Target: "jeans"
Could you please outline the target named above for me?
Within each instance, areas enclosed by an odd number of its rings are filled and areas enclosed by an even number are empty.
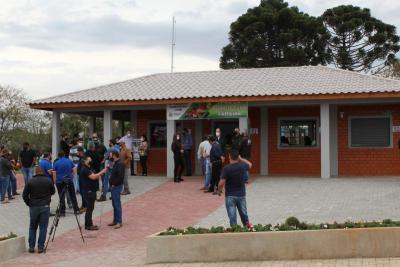
[[[17,191],[17,181],[16,177],[14,173],[11,173],[10,178],[11,190],[13,195],[16,195]]]
[[[189,149],[185,149],[184,151],[184,155],[186,167],[186,174],[187,176],[191,176],[192,174],[191,157],[191,150]]]
[[[246,197],[226,196],[225,199],[225,203],[227,212],[229,219],[230,225],[231,227],[235,225],[237,225],[237,220],[236,209],[238,210],[242,223],[245,227],[249,222],[249,219],[247,213]]]
[[[205,178],[204,187],[207,188],[211,185],[210,184],[212,176],[211,164],[209,159],[206,159],[202,162],[204,162]]]
[[[102,196],[106,197],[109,190],[109,178],[111,174],[111,170],[109,169],[108,168],[106,172],[103,176],[102,174]]]
[[[73,181],[73,182],[75,188],[75,192],[79,192],[78,191],[80,192],[79,182],[79,178],[78,174],[74,174]],[[78,167],[78,166],[76,163],[75,166],[76,170]]]
[[[1,176],[0,179],[0,201],[4,201],[8,186],[10,182],[10,177],[9,175],[7,176]]]
[[[71,179],[67,179],[62,182],[56,184],[57,190],[59,195],[60,207],[60,212],[61,214],[65,214],[66,207],[65,202],[66,194],[69,194],[72,204],[75,213],[79,210],[78,206],[74,187],[73,182]],[[63,189],[68,185],[68,192],[66,189],[63,193]]]
[[[123,191],[126,192],[130,192],[129,187],[128,179],[130,171],[130,169],[129,168],[125,168],[124,179],[123,184],[124,188]]]
[[[118,185],[120,186],[111,186],[112,203],[113,209],[113,223],[120,224],[122,224],[122,212],[121,199],[120,194],[122,190],[122,185]]]
[[[29,246],[30,248],[34,248],[36,244],[36,237],[37,229],[39,226],[39,230],[38,247],[39,249],[43,249],[45,244],[48,224],[49,220],[50,211],[50,207],[51,206],[48,205],[44,206],[29,207],[30,215],[29,238],[28,240]]]
[[[87,209],[85,215],[85,227],[88,227],[93,226],[92,216],[95,204],[96,196],[96,192],[94,191],[90,191],[82,190],[85,198],[87,202]]]
[[[33,168],[31,167],[28,168],[22,167],[21,170],[22,173],[24,178],[25,185],[27,185],[27,183],[28,183],[31,178],[32,180],[33,174]]]

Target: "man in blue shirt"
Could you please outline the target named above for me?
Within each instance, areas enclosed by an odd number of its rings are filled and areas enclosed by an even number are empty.
[[[66,208],[65,203],[65,194],[68,193],[71,199],[72,205],[75,213],[79,213],[79,210],[75,193],[75,190],[73,182],[73,175],[76,171],[74,163],[68,158],[66,158],[64,152],[60,151],[58,154],[58,158],[55,162],[53,167],[55,172],[56,180],[56,185],[60,200],[60,212],[61,216],[65,216],[65,212]],[[66,186],[68,191],[62,194],[64,189]]]
[[[227,213],[229,218],[230,226],[232,227],[237,224],[236,215],[236,209],[238,210],[241,220],[244,226],[250,229],[253,228],[249,221],[247,210],[246,195],[245,180],[244,178],[246,173],[252,166],[251,162],[247,160],[240,157],[238,150],[231,150],[229,154],[229,158],[230,164],[224,167],[219,184],[218,189],[218,195],[221,195],[224,187],[225,187],[225,202]]]
[[[217,194],[216,188],[218,185],[221,172],[222,164],[224,162],[225,158],[221,147],[214,136],[212,136],[208,139],[211,145],[210,156],[211,167],[212,177],[209,189],[209,190],[205,192],[213,192],[213,194]]]
[[[44,171],[44,175],[49,178],[52,182],[54,185],[53,174],[53,168],[51,160],[51,155],[49,152],[45,152],[43,155],[43,158],[39,161],[39,165],[42,169]]]

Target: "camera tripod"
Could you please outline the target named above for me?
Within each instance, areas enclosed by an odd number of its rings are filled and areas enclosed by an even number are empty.
[[[47,241],[44,250],[44,252],[46,252],[50,239],[51,239],[52,243],[54,240],[56,231],[60,220],[61,210],[61,201],[65,201],[65,197],[70,187],[70,183],[68,182],[63,181],[64,185],[60,195],[60,200],[56,210],[56,213],[53,220],[52,226],[49,232]],[[80,233],[83,243],[85,243],[85,240],[82,232],[82,228],[79,222],[78,217],[78,211],[74,211],[74,213],[76,220]],[[76,197],[71,200],[76,203],[75,207],[79,206],[77,204]]]

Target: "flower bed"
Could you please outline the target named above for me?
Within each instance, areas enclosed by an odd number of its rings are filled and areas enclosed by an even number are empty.
[[[18,236],[12,232],[8,233],[10,234],[2,235],[0,235],[0,241],[9,240],[7,239],[15,238]]]
[[[338,222],[331,223],[309,224],[305,222],[299,222],[298,218],[292,217],[288,217],[284,224],[278,224],[274,226],[270,224],[265,225],[257,224],[253,228],[249,229],[245,227],[237,226],[231,228],[217,227],[211,227],[210,229],[204,228],[198,228],[190,227],[183,229],[175,228],[171,227],[164,231],[159,234],[160,236],[177,235],[209,234],[224,233],[255,232],[283,231],[304,230],[315,230],[338,229],[366,228],[389,227],[400,227],[400,221],[394,221],[390,219],[386,219],[380,222],[376,221],[368,222],[352,222],[348,221],[343,223],[336,223]]]

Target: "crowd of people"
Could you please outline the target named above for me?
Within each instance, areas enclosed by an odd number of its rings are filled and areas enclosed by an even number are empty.
[[[111,194],[110,198],[114,211],[114,220],[108,225],[118,229],[122,227],[122,215],[121,196],[130,194],[128,178],[129,174],[134,175],[133,167],[133,155],[132,151],[133,141],[130,130],[124,136],[109,140],[109,145],[107,149],[95,133],[85,142],[83,138],[75,134],[71,141],[67,134],[62,135],[58,157],[53,161],[51,153],[45,152],[40,155],[30,148],[29,143],[24,143],[18,157],[14,157],[6,147],[0,147],[0,204],[6,204],[18,194],[17,187],[16,170],[20,170],[23,176],[25,185],[22,196],[30,211],[29,251],[33,253],[36,243],[36,232],[39,227],[38,252],[43,253],[49,217],[57,214],[50,212],[51,196],[57,191],[59,198],[59,207],[56,211],[60,217],[65,217],[67,206],[76,214],[85,213],[85,230],[96,231],[99,227],[93,224],[92,216],[96,200],[100,202],[107,201],[107,193]],[[138,149],[142,170],[142,175],[147,175],[147,168],[148,146],[146,136],[142,135]],[[101,189],[101,196],[97,199],[97,193]],[[77,195],[82,199],[78,205]],[[100,189],[100,180],[102,181]]]
[[[100,228],[93,223],[92,216],[96,200],[100,202],[107,201],[107,195],[110,191],[114,214],[113,221],[108,225],[118,229],[122,227],[122,216],[121,195],[130,194],[128,178],[129,174],[134,175],[132,146],[133,142],[131,132],[127,131],[125,136],[109,140],[107,148],[95,132],[87,141],[75,134],[71,141],[69,135],[63,134],[60,144],[61,149],[54,162],[51,153],[45,152],[40,155],[31,149],[29,143],[24,143],[18,157],[14,157],[6,147],[0,147],[0,204],[6,204],[18,194],[17,187],[16,170],[20,169],[24,179],[25,186],[23,192],[23,198],[30,210],[29,251],[35,252],[37,227],[39,228],[38,253],[43,253],[49,217],[56,214],[50,212],[51,196],[57,191],[59,198],[59,204],[58,215],[62,217],[66,214],[67,205],[76,214],[85,213],[85,230],[95,231]],[[204,182],[201,188],[205,193],[220,195],[225,187],[225,203],[231,227],[236,224],[236,211],[237,209],[244,226],[251,227],[247,214],[245,185],[249,177],[248,172],[251,167],[249,160],[251,155],[251,142],[246,131],[241,133],[237,127],[228,142],[224,139],[220,128],[216,128],[215,135],[206,135],[198,147],[197,156],[202,163],[204,178]],[[177,132],[174,136],[171,148],[174,155],[174,183],[183,181],[182,176],[185,169],[187,177],[192,175],[191,164],[191,151],[193,144],[190,129],[185,129],[181,132]],[[142,134],[138,151],[140,159],[142,175],[147,176],[148,143],[146,136]],[[80,205],[78,204],[77,195],[80,195]],[[228,155],[229,165],[224,159]],[[97,191],[102,191],[98,199]]]

